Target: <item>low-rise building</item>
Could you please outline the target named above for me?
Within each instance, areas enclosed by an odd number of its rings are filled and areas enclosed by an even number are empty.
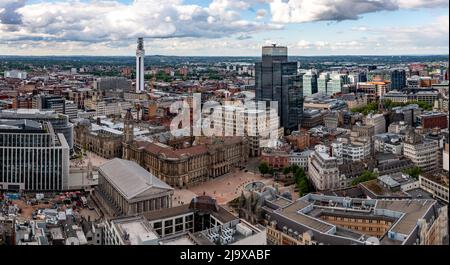
[[[305,109],[303,113],[303,115],[301,125],[302,128],[306,128],[307,129],[315,127],[322,124],[323,122],[323,117],[321,111],[316,109]]]
[[[381,200],[330,196],[314,194],[309,194],[285,206],[279,206],[270,202],[263,206],[267,228],[267,244],[272,245],[390,245],[444,244],[448,231],[448,226],[442,225],[444,220],[448,220],[446,214],[446,207],[439,208],[438,203],[434,200],[409,199]]]
[[[438,169],[437,167],[439,159],[438,156],[439,152],[439,147],[437,142],[432,140],[425,139],[421,136],[414,132],[410,131],[405,137],[404,148],[404,156],[409,159],[417,166],[421,168],[423,172],[429,172]]]
[[[115,217],[123,215],[127,216],[149,212],[172,207],[172,202],[173,188],[168,185],[144,169],[134,162],[116,158],[99,167],[99,184],[96,191],[97,199],[103,202],[103,207],[108,208],[110,213],[111,211]]]
[[[289,165],[295,165],[299,167],[304,169],[306,172],[308,169],[308,165],[309,157],[313,151],[309,150],[305,150],[307,151],[299,152],[291,152],[289,155]]]
[[[331,144],[332,150],[332,155],[338,159],[340,163],[347,161],[361,161],[367,158],[371,155],[371,142],[369,138],[359,137],[355,139],[339,138]]]
[[[265,229],[257,227],[241,219],[236,219],[224,224],[217,226],[213,227],[209,229],[192,234],[192,239],[196,244],[201,245],[267,245],[266,233]]]
[[[403,147],[402,138],[400,135],[391,133],[384,133],[386,134],[381,134],[375,135],[374,140],[374,150],[377,152],[386,153],[390,153],[396,155],[402,155],[403,151]]]
[[[106,224],[104,229],[105,241],[105,245],[157,245],[160,237],[157,233],[155,233],[149,222],[142,216],[136,217],[126,217],[118,218],[106,221]]]
[[[299,131],[293,131],[291,134],[291,135],[285,137],[287,141],[297,149],[302,150],[308,149],[310,146],[311,139],[309,132],[305,130],[301,130]]]
[[[78,124],[74,129],[74,145],[79,148],[87,150],[93,152],[98,155],[105,158],[110,159],[117,157],[122,157],[122,148],[123,135],[121,131],[89,124]]]
[[[287,151],[279,150],[267,150],[262,152],[261,156],[261,160],[266,163],[271,167],[278,169],[285,168],[285,167],[289,166],[290,159],[290,155]]]
[[[338,162],[337,158],[331,156],[327,153],[316,149],[316,150],[312,152],[309,158],[308,171],[310,180],[317,190],[324,190],[338,188],[340,187],[339,177]]]
[[[386,122],[385,118],[383,114],[370,114],[365,117],[365,124],[368,125],[373,125],[374,127],[374,133],[377,134],[385,133],[386,131]]]
[[[432,174],[419,175],[419,184],[422,189],[430,193],[434,198],[442,200],[448,204],[449,202],[449,178],[447,173],[441,172],[436,173]]]
[[[380,175],[377,179],[371,180],[358,184],[358,185],[362,190],[366,197],[373,199],[397,199],[412,198],[408,191],[420,188],[419,187],[419,182],[415,179],[406,174],[399,172],[390,174]]]
[[[425,112],[418,116],[417,119],[420,126],[426,129],[431,129],[435,128],[444,129],[448,127],[448,113],[434,112]]]
[[[390,83],[387,81],[378,81],[376,82],[363,82],[357,83],[357,91],[366,94],[368,98],[368,102],[374,102],[385,95],[389,90],[390,88]]]
[[[192,199],[192,203],[166,209],[162,209],[158,211],[144,214],[154,230],[160,237],[165,238],[181,233],[194,233],[222,225],[237,219],[239,219],[221,206],[217,204],[216,200],[208,196],[199,196]]]

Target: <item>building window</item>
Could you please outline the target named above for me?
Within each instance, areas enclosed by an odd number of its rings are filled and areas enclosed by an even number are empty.
[[[183,231],[183,224],[179,224],[181,225],[176,225],[175,230],[176,233],[182,231]]]
[[[174,233],[173,232],[173,227],[166,227],[164,231],[164,234],[167,235]]]

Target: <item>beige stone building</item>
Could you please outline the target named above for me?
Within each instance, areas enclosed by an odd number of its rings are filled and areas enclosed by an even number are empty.
[[[173,187],[183,187],[192,185],[206,181],[211,178],[215,178],[230,172],[235,167],[243,166],[248,159],[249,152],[248,141],[243,137],[234,136],[226,137],[198,137],[188,146],[181,146],[177,144],[171,146],[157,142],[143,141],[135,141],[132,133],[134,129],[131,113],[127,113],[124,124],[123,153],[123,158],[137,162],[141,166],[160,179]]]
[[[102,130],[92,131],[88,125],[81,124],[74,127],[74,146],[83,149],[93,152],[98,155],[105,158],[110,159],[122,156],[122,143],[123,135],[109,131]]]
[[[143,214],[154,211],[172,207],[172,202],[173,188],[168,185],[144,169],[134,162],[116,158],[99,167],[99,183],[96,191],[96,195],[108,208],[113,210],[115,216],[128,216],[138,214]]]
[[[198,183],[204,182],[211,178],[215,178],[230,172],[235,167],[244,165],[248,158],[248,143],[241,137],[224,137],[226,138],[209,139],[205,140],[197,139],[192,146],[179,149],[160,143],[135,141],[128,143],[124,143],[124,159],[135,161],[150,172],[171,186],[182,187]]]

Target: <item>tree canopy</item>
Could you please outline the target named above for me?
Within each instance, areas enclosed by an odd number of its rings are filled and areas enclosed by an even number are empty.
[[[378,174],[366,170],[358,177],[354,180],[352,181],[352,185],[354,186],[360,183],[372,180],[377,178],[378,176]]]
[[[422,169],[420,167],[416,166],[415,167],[409,168],[404,170],[403,173],[405,173],[416,179],[418,179],[420,174],[422,173]]]
[[[266,162],[262,162],[259,166],[258,168],[261,174],[265,174],[269,173],[270,169],[270,168]]]

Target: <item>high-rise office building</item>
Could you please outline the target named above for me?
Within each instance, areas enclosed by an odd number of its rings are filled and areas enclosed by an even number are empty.
[[[48,95],[38,95],[33,97],[32,108],[35,109],[47,111],[53,111],[57,113],[62,114],[69,116],[69,119],[72,120],[77,118],[78,105],[72,101],[68,101],[64,98],[60,96]]]
[[[280,118],[280,124],[286,129],[296,129],[301,122],[303,111],[303,104],[302,77],[297,74],[297,62],[288,62],[287,47],[273,45],[262,47],[262,61],[255,64],[255,70],[256,78],[255,82],[256,94],[256,100],[269,102],[274,101],[278,102],[278,114]]]
[[[143,38],[138,38],[138,43],[136,53],[136,93],[140,93],[144,91],[145,91],[144,74],[144,59],[145,57],[144,42]]]
[[[393,69],[390,74],[391,78],[391,89],[396,90],[400,90],[406,87],[406,74],[405,70],[401,69]]]
[[[63,134],[56,134],[50,122],[39,122],[23,119],[10,119],[1,121],[0,128],[0,190],[21,191],[61,191],[67,189],[68,185],[69,165],[69,146]]]
[[[18,109],[16,110],[0,110],[0,120],[14,120],[18,119],[23,120],[30,120],[38,122],[51,122],[52,127],[56,134],[63,134],[71,150],[73,147],[73,124],[69,122],[69,116],[61,114],[54,111],[46,111],[34,109]]]
[[[41,109],[46,110],[52,110],[56,112],[57,113],[64,114],[65,106],[65,100],[63,97],[59,96],[44,95],[39,97],[41,100]]]
[[[312,72],[308,72],[304,75],[303,76],[303,93],[304,97],[312,95],[318,92],[317,77],[318,76],[314,73]]]
[[[349,78],[347,75],[341,74],[336,74],[338,75],[333,75],[331,79],[327,82],[326,89],[326,94],[328,95],[332,95],[343,92],[342,91],[342,89],[345,84],[349,84],[350,82]]]
[[[102,77],[96,79],[93,84],[94,89],[98,90],[104,93],[104,96],[109,97],[123,97],[123,92],[127,92],[130,91],[131,85],[131,80],[128,79],[124,77]]]
[[[320,93],[327,94],[327,84],[330,79],[329,73],[321,73],[318,79],[317,78],[317,82],[318,92]]]

